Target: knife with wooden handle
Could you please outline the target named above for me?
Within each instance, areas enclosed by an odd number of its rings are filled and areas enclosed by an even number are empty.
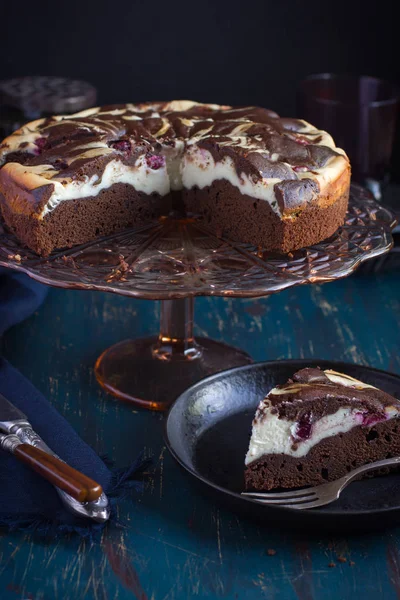
[[[100,522],[106,521],[109,517],[110,512],[108,500],[101,487],[98,483],[65,463],[50,449],[32,428],[25,415],[16,407],[0,394],[0,448],[11,453],[18,459],[30,467],[47,480],[54,485],[61,499],[67,508],[78,515],[90,518]]]
[[[13,434],[6,435],[0,434],[0,447],[11,452],[17,458],[26,465],[30,467],[45,479],[55,486],[61,489],[80,502],[90,502],[98,499],[102,493],[102,487],[96,482],[65,463],[56,457],[45,452],[37,447],[22,443],[18,436]]]

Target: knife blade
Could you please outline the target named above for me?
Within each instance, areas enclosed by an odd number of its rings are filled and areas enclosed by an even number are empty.
[[[12,421],[21,421],[19,420],[27,421],[27,418],[23,412],[16,407],[10,402],[0,393],[0,431],[7,433],[9,432],[9,425],[6,424]]]

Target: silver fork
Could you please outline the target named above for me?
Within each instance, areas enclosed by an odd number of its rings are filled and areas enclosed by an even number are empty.
[[[274,505],[302,510],[314,508],[328,504],[338,499],[342,491],[346,487],[356,478],[364,473],[397,464],[400,464],[400,456],[379,461],[365,465],[355,469],[339,479],[322,485],[284,492],[243,492],[242,495],[247,496],[262,504],[269,505]]]

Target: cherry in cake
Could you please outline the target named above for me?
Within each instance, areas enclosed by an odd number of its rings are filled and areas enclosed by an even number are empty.
[[[348,472],[362,465],[379,460],[400,455],[400,402],[385,392],[346,375],[330,370],[323,371],[316,368],[307,368],[298,372],[286,384],[272,389],[258,407],[253,423],[250,443],[245,462],[245,481],[247,490],[270,490],[276,488],[292,488],[325,483],[340,478]]]
[[[0,147],[0,206],[6,225],[32,250],[46,256],[56,248],[69,247],[154,219],[169,212],[175,203],[198,216],[216,233],[271,250],[286,252],[319,242],[333,234],[344,221],[349,196],[350,166],[345,152],[336,147],[330,135],[301,120],[280,118],[274,111],[255,107],[236,108],[188,101],[117,105],[94,108],[72,115],[40,119],[26,125],[4,140]]]

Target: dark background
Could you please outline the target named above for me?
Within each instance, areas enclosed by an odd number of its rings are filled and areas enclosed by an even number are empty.
[[[308,74],[329,71],[372,75],[399,82],[400,36],[394,11],[395,2],[384,0],[374,2],[295,0],[220,1],[200,0],[190,2],[150,0],[144,2],[124,1],[22,2],[3,0],[0,21],[2,32],[0,38],[1,78],[37,74],[69,76],[89,80],[99,89],[99,103],[175,99],[180,98],[228,104],[253,104],[267,106],[283,115],[292,116],[296,114],[295,92],[299,81]],[[399,144],[397,139],[394,166],[400,174]]]

